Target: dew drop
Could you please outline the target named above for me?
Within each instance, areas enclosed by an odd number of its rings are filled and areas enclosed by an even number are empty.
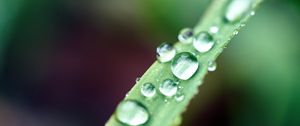
[[[252,16],[256,15],[255,14],[255,11],[251,11],[250,14]]]
[[[231,22],[235,22],[239,20],[243,17],[244,17],[246,13],[250,10],[252,2],[251,0],[233,0],[233,2],[232,0],[230,4],[229,2],[229,5],[226,11],[225,16],[226,21]]]
[[[140,81],[140,77],[137,77],[135,81],[136,81],[136,83]]]
[[[176,101],[179,102],[183,101],[185,97],[182,93],[177,93],[174,98],[175,98]]]
[[[239,33],[236,29],[233,33],[233,35],[237,35]]]
[[[219,29],[219,27],[215,26],[213,26],[209,28],[209,32],[213,34],[214,34],[218,33]]]
[[[166,99],[164,99],[165,104],[166,103],[168,103],[170,102]]]
[[[182,86],[178,86],[178,89],[183,89],[183,87]]]
[[[164,80],[160,85],[159,90],[163,95],[170,97],[175,95],[178,89],[177,84],[178,86],[178,84],[174,82],[174,81],[170,79],[168,79]]]
[[[178,40],[182,43],[187,44],[192,43],[193,39],[193,34],[194,36],[193,30],[189,28],[185,28],[181,30],[178,36]]]
[[[174,57],[176,53],[176,52],[175,48],[171,45],[166,43],[161,44],[158,48],[157,46],[156,52],[157,54],[157,58],[161,63],[162,61],[162,63],[171,61]]]
[[[215,41],[213,40],[213,36],[207,32],[202,32],[198,34],[195,38],[193,42],[193,45],[195,49],[201,53],[203,53],[207,52],[212,49],[213,45],[214,47]]]
[[[153,97],[156,93],[156,91],[155,86],[151,83],[147,83],[143,84],[143,86],[141,87],[141,91],[142,95],[149,98]]]
[[[208,64],[208,71],[212,72],[216,70],[217,69],[217,65],[215,61],[210,61]]]
[[[174,81],[176,84],[180,84],[180,80],[176,78]],[[179,87],[181,87],[180,85]]]
[[[188,52],[184,52],[177,54],[172,62],[171,67],[172,73],[178,78],[182,80],[187,80],[193,76],[198,69],[199,64],[197,58],[192,54]]]
[[[135,126],[144,124],[149,120],[150,116],[148,111],[145,106],[144,106],[140,103],[136,101],[131,100],[127,100],[122,102],[118,105],[116,112],[116,116],[119,121],[123,123],[131,126]]]

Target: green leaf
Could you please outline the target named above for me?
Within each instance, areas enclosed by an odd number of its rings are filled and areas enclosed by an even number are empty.
[[[194,29],[195,35],[203,31],[208,31],[212,26],[216,26],[220,29],[217,33],[213,34],[214,40],[216,40],[216,43],[213,48],[209,51],[205,53],[199,53],[193,46],[193,44],[188,44],[176,43],[175,46],[177,53],[184,52],[190,52],[196,54],[199,64],[199,69],[190,79],[186,80],[179,80],[172,74],[170,62],[166,63],[155,62],[146,72],[129,92],[126,96],[124,100],[133,100],[137,101],[145,106],[150,115],[149,121],[142,125],[147,126],[166,126],[179,125],[181,121],[181,115],[185,110],[190,101],[198,92],[198,88],[202,83],[204,78],[207,73],[208,63],[212,61],[215,61],[232,38],[237,34],[239,29],[243,27],[246,21],[252,16],[251,11],[254,11],[262,0],[253,0],[252,5],[249,11],[239,20],[235,22],[226,22],[224,19],[224,15],[225,11],[229,4],[230,0],[214,0],[211,4],[199,24],[196,25]],[[182,87],[180,91],[184,96],[184,100],[179,102],[174,99],[173,97],[169,98],[163,95],[157,90],[157,93],[154,98],[148,99],[141,95],[141,88],[144,83],[152,82],[158,90],[159,85],[166,79],[171,79],[177,81],[179,81],[179,85]],[[115,112],[105,126],[120,126],[125,125],[118,121],[115,114]]]

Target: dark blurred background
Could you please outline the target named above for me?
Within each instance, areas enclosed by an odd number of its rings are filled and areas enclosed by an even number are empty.
[[[175,42],[178,31],[185,27],[193,27],[198,21],[211,0],[72,0],[0,0],[0,126],[102,126],[109,118],[118,103],[135,82],[135,78],[141,76],[155,60],[155,48],[161,41]],[[209,74],[206,79],[198,94],[191,103],[183,118],[183,126],[210,126],[214,125],[247,126],[300,126],[300,39],[299,35],[300,13],[300,3],[296,0],[266,0],[246,26],[224,52],[218,60],[218,71]]]

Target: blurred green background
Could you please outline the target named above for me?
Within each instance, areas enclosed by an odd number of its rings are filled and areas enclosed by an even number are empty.
[[[175,42],[179,30],[185,27],[193,27],[198,21],[211,1],[206,0],[78,0],[0,0],[0,126],[95,126],[104,125],[119,102],[133,85],[136,77],[141,76],[155,59],[155,47],[162,42]],[[255,15],[229,45],[217,61],[218,65],[217,71],[209,74],[205,80],[205,84],[199,87],[199,94],[194,98],[183,116],[183,126],[206,126],[219,125],[242,126],[300,126],[300,38],[299,34],[300,22],[300,2],[296,0],[265,0]]]

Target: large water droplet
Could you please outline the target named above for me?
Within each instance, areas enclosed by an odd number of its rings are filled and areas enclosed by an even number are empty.
[[[213,36],[207,32],[202,32],[198,34],[195,38],[193,42],[193,45],[195,49],[201,53],[203,53],[207,52],[212,49],[212,48],[215,44],[215,41],[213,40]]]
[[[176,93],[178,89],[177,84],[178,86],[178,84],[174,82],[174,81],[170,79],[167,79],[163,81],[160,85],[159,89],[162,94],[166,96],[170,97],[176,94]]]
[[[245,16],[245,15],[251,8],[252,1],[250,0],[233,0],[229,5],[226,11],[225,16],[226,21],[231,22],[235,22],[241,19],[241,18]]]
[[[193,30],[189,28],[185,28],[181,30],[178,36],[178,40],[182,43],[187,44],[192,43],[193,39]]]
[[[171,61],[174,57],[176,53],[175,47],[174,49],[173,46],[169,44],[165,43],[164,43],[162,44],[158,47],[157,46],[156,52],[157,50],[157,58],[161,63],[162,61],[162,63]]]
[[[122,102],[118,105],[116,112],[116,116],[119,121],[123,123],[128,125],[133,126],[141,125],[145,123],[149,120],[150,116],[148,110],[140,103],[136,101],[131,100],[127,100]]]
[[[154,96],[156,94],[156,90],[154,85],[151,83],[147,83],[143,84],[143,86],[141,87],[141,91],[142,95],[149,98]]]
[[[199,65],[197,58],[192,54],[188,52],[184,52],[177,54],[172,62],[171,67],[172,73],[178,78],[182,80],[187,80],[193,76],[197,70]]]
[[[216,70],[217,69],[217,65],[215,61],[211,61],[209,62],[208,63],[208,71],[210,71],[211,72]]]

